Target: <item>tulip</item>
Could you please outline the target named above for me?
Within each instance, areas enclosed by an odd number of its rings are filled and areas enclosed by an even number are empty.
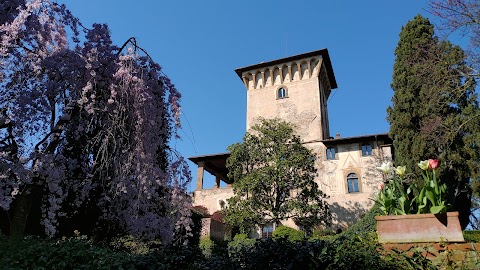
[[[405,174],[406,170],[406,166],[397,166],[395,169],[396,174],[400,176],[401,177]]]
[[[439,160],[435,159],[429,159],[428,162],[429,168],[434,169],[438,168],[439,164]]]
[[[425,160],[420,162],[417,164],[422,170],[427,170],[429,167],[429,162],[428,160]]]
[[[378,189],[381,190],[384,188],[384,183],[383,182],[378,185]]]
[[[383,162],[381,166],[376,168],[381,171],[385,174],[388,174],[390,172],[391,168],[391,162]]]

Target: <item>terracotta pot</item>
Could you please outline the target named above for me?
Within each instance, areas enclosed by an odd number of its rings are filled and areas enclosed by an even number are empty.
[[[457,212],[449,212],[445,214],[426,214],[404,215],[379,216],[375,217],[377,224],[377,231],[379,243],[406,243],[429,242],[465,242],[463,236],[461,227],[458,219],[459,213]]]

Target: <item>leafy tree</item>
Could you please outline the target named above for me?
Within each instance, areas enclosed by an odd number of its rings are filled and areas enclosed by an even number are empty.
[[[49,0],[17,1],[1,2],[0,19],[0,209],[0,228],[12,236],[34,231],[35,224],[42,224],[46,235],[69,234],[76,228],[84,234],[98,234],[102,237],[122,232],[145,238],[159,238],[165,243],[173,241],[174,231],[188,232],[190,223],[189,197],[185,193],[190,176],[186,163],[174,150],[169,148],[169,142],[180,126],[180,94],[158,64],[131,38],[120,47],[113,45],[107,25],[96,24],[90,29],[84,27],[65,6]]]
[[[442,164],[439,171],[440,179],[448,184],[450,202],[455,210],[460,210],[462,218],[461,222],[464,227],[468,224],[470,201],[468,184],[471,179],[478,179],[480,172],[478,165],[479,153],[478,135],[480,130],[479,123],[476,119],[479,114],[478,100],[475,91],[475,82],[473,78],[467,75],[470,69],[465,63],[465,54],[461,48],[453,45],[447,41],[439,41],[435,35],[433,26],[427,19],[417,15],[413,20],[408,22],[402,29],[399,42],[395,52],[396,57],[394,66],[392,87],[394,94],[392,101],[393,105],[387,109],[389,121],[391,125],[390,130],[395,151],[395,164],[407,166],[407,171],[417,175],[416,179],[421,179],[417,162],[429,158],[437,158],[441,160]]]
[[[282,220],[291,218],[298,220],[315,218],[317,223],[330,224],[330,214],[327,205],[324,201],[327,197],[318,187],[314,179],[316,175],[315,160],[316,156],[302,144],[300,138],[295,134],[291,125],[279,119],[268,120],[260,119],[258,124],[254,125],[250,132],[246,133],[242,143],[232,144],[228,149],[231,154],[227,162],[230,178],[234,179],[233,188],[234,196],[228,199],[225,221],[231,225],[240,227],[243,232],[247,232],[255,226],[263,226],[269,223],[277,224]]]

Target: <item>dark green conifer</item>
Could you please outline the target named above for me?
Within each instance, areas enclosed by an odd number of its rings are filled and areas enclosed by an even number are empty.
[[[461,222],[464,227],[468,224],[471,188],[478,181],[479,169],[478,165],[479,157],[479,109],[477,96],[475,92],[475,82],[473,78],[467,75],[469,70],[465,63],[465,56],[463,50],[447,41],[441,41],[434,35],[434,28],[427,18],[417,15],[413,20],[408,22],[402,29],[395,53],[396,58],[394,63],[393,80],[391,86],[394,91],[392,106],[387,109],[388,114],[387,118],[391,125],[390,129],[395,151],[395,165],[407,165],[407,171],[412,173],[412,180],[417,181],[421,184],[420,170],[417,165],[419,161],[431,158],[439,158],[442,164],[439,171],[442,181],[446,182],[449,188],[449,201],[453,209],[461,212]]]

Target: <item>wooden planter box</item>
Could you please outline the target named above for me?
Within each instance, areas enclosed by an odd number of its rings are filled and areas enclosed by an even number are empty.
[[[384,216],[376,216],[377,226],[377,231],[379,243],[398,243],[453,242],[465,242],[463,236],[458,217],[458,212],[447,212],[449,213],[436,215],[432,214],[400,215]]]

